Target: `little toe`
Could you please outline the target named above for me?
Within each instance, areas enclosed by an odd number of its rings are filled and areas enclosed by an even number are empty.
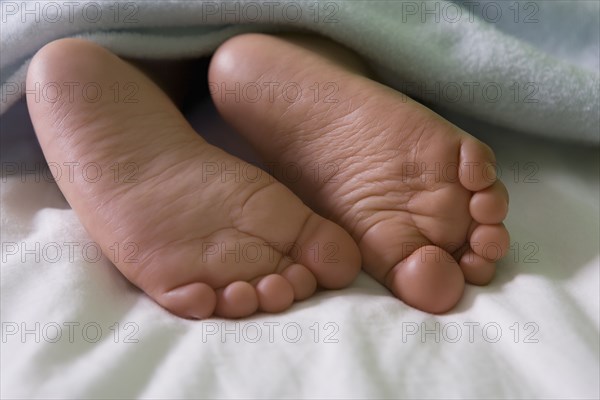
[[[317,290],[317,281],[312,272],[302,265],[298,264],[292,264],[285,269],[281,274],[290,284],[293,288],[294,298],[295,301],[303,300],[311,296]]]
[[[495,156],[490,147],[469,135],[462,142],[460,152],[460,156],[459,175],[461,184],[467,189],[471,191],[480,191],[492,185],[497,180],[495,165]]]
[[[464,277],[459,266],[450,254],[436,246],[428,245],[418,249],[392,269],[386,279],[387,285],[398,298],[409,305],[426,312],[433,313],[442,313],[452,308],[461,298],[464,288]]]
[[[240,318],[248,316],[254,313],[258,310],[259,304],[258,297],[255,289],[250,283],[243,281],[237,281],[230,284],[223,289],[217,290],[217,304],[215,310],[216,315],[227,318]]]
[[[469,207],[470,213],[474,220],[481,224],[499,224],[506,218],[508,211],[508,191],[502,182],[498,180],[496,182],[486,189],[474,193],[470,201]]]
[[[494,262],[499,260],[504,257],[508,250],[510,245],[510,238],[508,232],[503,224],[498,224],[494,225],[478,225],[473,231],[470,237],[470,246],[474,253],[482,257],[486,260]]]
[[[291,284],[283,277],[277,274],[271,274],[261,279],[256,286],[256,291],[260,310],[265,312],[274,313],[281,312],[289,308],[292,304],[294,300],[294,290]]]
[[[461,256],[459,264],[467,282],[476,285],[487,285],[493,278],[495,274],[495,264],[474,253],[473,250],[469,249]]]
[[[214,290],[208,285],[200,282],[195,282],[171,290],[156,297],[156,301],[167,310],[183,318],[202,319],[210,317],[214,312],[217,301],[217,297]]]

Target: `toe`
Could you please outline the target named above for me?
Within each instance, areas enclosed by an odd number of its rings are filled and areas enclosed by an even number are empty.
[[[204,319],[210,317],[214,312],[217,301],[215,291],[208,285],[199,282],[195,282],[171,290],[157,297],[156,300],[159,304],[171,312],[183,318]]]
[[[386,280],[386,284],[398,298],[409,305],[426,312],[435,313],[442,313],[452,308],[461,298],[464,288],[464,277],[459,266],[450,254],[436,246],[429,245],[420,248],[392,269]]]
[[[259,302],[255,288],[247,282],[241,281],[237,281],[230,284],[223,289],[217,291],[217,304],[215,310],[216,315],[227,318],[239,318],[251,315],[257,311],[259,306]]]
[[[361,266],[361,258],[359,250],[353,239],[346,231],[336,224],[315,214],[308,221],[298,240],[301,253],[298,261],[309,269],[316,278],[319,285],[328,289],[338,289],[343,288],[351,284],[359,273]]]
[[[478,255],[471,250],[468,250],[461,256],[459,264],[467,282],[476,285],[487,285],[493,279],[495,272],[495,264]]]
[[[462,142],[460,152],[460,158],[459,175],[461,184],[467,189],[471,191],[480,191],[492,185],[496,180],[495,156],[490,147],[469,135]]]
[[[282,275],[272,274],[261,279],[256,286],[256,291],[260,310],[266,312],[274,313],[284,311],[290,307],[294,300],[294,290],[292,286]]]
[[[482,224],[499,224],[506,218],[508,211],[508,192],[502,181],[497,181],[489,187],[473,194],[469,206],[470,213],[474,220]]]
[[[302,265],[298,264],[292,264],[284,270],[281,274],[290,284],[293,288],[294,298],[295,301],[303,300],[311,296],[316,291],[317,285],[317,281],[312,272]]]
[[[510,238],[508,232],[503,224],[499,224],[495,225],[478,225],[473,231],[470,237],[470,246],[474,253],[482,257],[486,260],[494,262],[499,260],[504,257],[508,250],[510,245]]]

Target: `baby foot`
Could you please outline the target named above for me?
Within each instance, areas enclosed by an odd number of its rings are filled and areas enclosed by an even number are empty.
[[[406,303],[422,310],[435,313],[443,312],[453,307],[461,297],[465,281],[476,284],[487,284],[494,274],[495,264],[505,253],[509,245],[509,234],[502,223],[508,210],[508,196],[504,185],[496,179],[494,154],[489,147],[431,111],[394,90],[362,76],[366,70],[359,60],[348,51],[332,43],[317,39],[281,38],[256,34],[248,34],[230,39],[220,47],[212,59],[209,74],[214,102],[225,119],[246,137],[272,167],[277,177],[291,188],[314,210],[340,224],[354,237],[362,253],[364,269]],[[290,164],[300,165],[302,173],[293,175],[281,173]],[[242,91],[236,100],[231,94],[232,90]]]
[[[94,165],[91,174],[73,173],[73,179],[55,177],[63,193],[92,237],[123,274],[165,308],[182,317],[205,318],[215,314],[227,317],[244,317],[257,311],[278,312],[287,309],[293,301],[308,298],[318,285],[327,288],[341,288],[352,282],[360,268],[360,254],[351,238],[342,228],[312,212],[290,191],[266,173],[210,145],[196,134],[166,95],[138,70],[97,45],[80,40],[64,39],[45,46],[33,59],[28,72],[28,107],[45,156],[56,165]],[[57,99],[55,94],[35,97],[35,88],[74,88]],[[116,257],[115,246],[135,248],[135,254],[128,253],[129,257]],[[115,97],[115,86],[127,90],[120,99]],[[126,178],[114,176],[115,167],[124,169]]]

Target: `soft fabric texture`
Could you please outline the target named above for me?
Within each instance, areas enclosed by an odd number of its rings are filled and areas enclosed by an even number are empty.
[[[28,62],[37,50],[54,39],[72,36],[82,37],[100,43],[120,55],[147,58],[178,58],[208,55],[225,39],[240,32],[257,31],[306,30],[319,33],[345,44],[367,58],[386,83],[415,97],[482,120],[524,132],[597,144],[600,140],[598,129],[600,99],[599,94],[598,33],[600,7],[597,1],[479,2],[342,0],[338,1],[172,1],[49,2],[55,6],[40,2],[27,3],[3,0],[2,5],[2,67],[1,113],[22,96]]]

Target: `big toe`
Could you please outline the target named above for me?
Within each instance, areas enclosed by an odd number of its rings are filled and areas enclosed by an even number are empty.
[[[418,249],[390,270],[385,283],[397,297],[409,305],[426,312],[438,314],[450,310],[461,299],[464,288],[464,277],[459,266],[450,254],[437,246],[429,245]]]
[[[328,289],[338,289],[348,286],[356,277],[360,271],[361,265],[361,257],[359,249],[350,235],[338,225],[317,215],[313,214],[306,224],[298,240],[297,254],[295,259],[313,273],[319,285]]]

